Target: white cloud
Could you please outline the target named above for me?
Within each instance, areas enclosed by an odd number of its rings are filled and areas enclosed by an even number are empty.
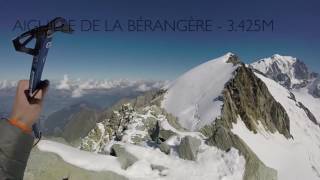
[[[69,79],[67,74],[65,74],[63,78],[60,82],[56,87],[56,89],[65,90],[70,90],[71,86],[70,88],[69,81]]]
[[[0,81],[0,89],[7,89],[12,88],[17,86],[17,81],[13,81],[4,80]]]
[[[84,92],[82,89],[78,88],[78,89],[73,90],[71,96],[71,97],[75,98],[79,98],[79,97],[83,96]]]
[[[143,92],[145,92],[151,90],[152,88],[144,83],[144,84],[139,85],[136,89],[136,91]]]
[[[144,92],[154,89],[162,89],[170,82],[168,81],[138,81],[140,82],[136,82],[137,88],[135,90],[139,92]]]
[[[169,86],[167,85],[171,82],[169,81],[157,81],[159,82],[155,82],[152,86],[152,88],[159,89],[165,88],[167,86]]]

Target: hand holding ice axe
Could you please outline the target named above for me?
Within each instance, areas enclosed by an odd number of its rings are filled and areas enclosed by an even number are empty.
[[[26,82],[21,82],[20,81],[17,94],[19,92],[19,88],[24,88],[27,101],[31,107],[37,104],[41,103],[41,97],[39,98],[38,92],[42,89],[41,95],[42,97],[45,92],[49,82],[48,80],[42,81],[41,80],[42,73],[49,49],[51,45],[53,34],[58,31],[66,33],[72,33],[73,31],[70,26],[65,19],[58,17],[53,20],[46,25],[35,28],[22,34],[13,40],[13,43],[16,50],[22,52],[29,54],[33,56],[33,58],[28,88],[24,86]],[[40,139],[41,133],[38,128],[36,123],[32,124],[32,130],[36,138]],[[27,47],[28,43],[29,43],[34,39],[36,40],[34,48]],[[22,119],[18,119],[19,117],[13,117],[14,121],[18,124],[24,121],[23,116]],[[15,105],[21,105],[23,101],[21,97],[15,100]],[[20,114],[15,114],[15,109],[12,116],[17,116]],[[32,121],[36,122],[36,118]],[[30,123],[29,121],[24,123]]]

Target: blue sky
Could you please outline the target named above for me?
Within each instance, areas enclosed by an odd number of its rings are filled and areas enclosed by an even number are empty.
[[[43,77],[51,79],[60,79],[65,74],[69,74],[70,78],[95,79],[115,79],[119,78],[140,79],[173,79],[189,69],[201,63],[224,54],[230,51],[236,53],[244,61],[248,63],[260,58],[267,57],[277,53],[284,55],[290,55],[300,58],[314,71],[320,72],[320,22],[319,1],[294,1],[290,0],[276,1],[233,1],[229,0],[223,1],[170,1],[166,0],[158,1],[90,1],[86,0],[68,1],[23,1],[11,0],[2,4],[0,8],[0,79],[17,79],[28,78],[31,64],[31,56],[22,54],[14,51],[11,40],[22,31],[11,31],[16,21],[21,20],[38,19],[44,22],[58,16],[76,20],[78,23],[81,19],[118,20],[125,23],[127,19],[136,19],[140,17],[149,18],[153,20],[160,19],[164,20],[183,19],[192,17],[200,19],[212,19],[214,23],[226,27],[228,18],[238,22],[243,19],[265,19],[274,21],[274,30],[262,32],[229,32],[225,31],[203,32],[93,32],[80,32],[77,26],[74,35],[56,34],[53,41],[53,45],[49,53]]]

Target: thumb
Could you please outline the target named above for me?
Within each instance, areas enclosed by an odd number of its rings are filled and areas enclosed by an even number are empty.
[[[41,81],[38,87],[38,89],[34,97],[36,99],[41,102],[42,102],[48,90],[49,86],[49,81],[47,80],[43,80],[45,81]]]
[[[47,93],[49,88],[50,82],[49,80],[43,80],[45,81],[41,81],[39,89],[40,88],[42,92],[42,100],[44,98]]]

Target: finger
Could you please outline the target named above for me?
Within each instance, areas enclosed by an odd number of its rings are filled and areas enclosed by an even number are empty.
[[[27,80],[20,80],[17,85],[16,96],[16,100],[19,99],[21,99],[17,101],[23,102],[28,101],[28,97],[29,95],[24,92],[28,91],[29,85],[29,81]]]
[[[47,80],[43,80],[45,81],[41,81],[38,87],[38,88],[35,93],[33,97],[42,101],[44,98],[48,90],[49,86],[49,81]]]
[[[38,99],[34,97],[28,97],[28,100],[29,104],[37,104],[41,103],[42,100],[40,99]]]
[[[49,80],[45,80],[43,81],[42,81],[40,86],[42,87],[40,87],[42,91],[42,98],[44,98],[45,97],[47,93],[49,88],[50,82]]]
[[[29,85],[29,81],[27,80],[20,80],[18,83],[17,87],[18,91],[18,92],[22,92],[28,89]]]

